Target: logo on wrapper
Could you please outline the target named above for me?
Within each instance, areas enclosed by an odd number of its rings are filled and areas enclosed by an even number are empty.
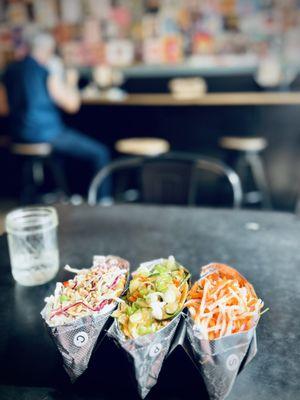
[[[162,344],[160,343],[156,343],[158,344],[154,344],[150,349],[149,352],[149,356],[153,358],[157,356],[160,353],[162,349]]]
[[[77,333],[76,333],[73,339],[73,342],[76,347],[83,347],[88,341],[88,334],[86,332],[82,331]]]
[[[226,366],[229,371],[233,371],[237,369],[239,364],[239,358],[236,354],[232,354],[228,356],[226,362]]]

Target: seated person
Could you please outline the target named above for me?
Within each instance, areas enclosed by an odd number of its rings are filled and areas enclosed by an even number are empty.
[[[55,50],[55,42],[52,36],[46,33],[41,32],[27,38],[28,55],[21,60],[9,65],[3,76],[3,84],[0,88],[2,111],[9,111],[11,133],[14,141],[29,143],[47,142],[51,144],[55,153],[74,157],[91,163],[95,174],[110,161],[109,152],[105,145],[65,125],[62,120],[59,108],[69,113],[76,113],[80,107],[80,96],[77,87],[77,77],[75,71],[69,71],[64,78],[62,72],[53,61]],[[102,186],[101,197],[109,197],[109,181]]]

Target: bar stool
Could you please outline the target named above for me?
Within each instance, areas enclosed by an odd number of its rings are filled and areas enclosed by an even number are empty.
[[[268,144],[266,139],[262,137],[222,137],[220,141],[220,146],[224,149],[231,151],[238,152],[238,157],[236,167],[236,169],[242,180],[248,167],[251,174],[256,190],[244,193],[245,204],[252,204],[261,203],[264,208],[271,208],[271,201],[264,166],[260,153],[265,150]],[[246,182],[244,179],[244,186],[246,186]]]
[[[145,137],[147,138],[141,138],[135,137],[137,138],[129,138],[118,140],[115,145],[115,149],[120,153],[130,155],[155,156],[163,154],[168,152],[170,148],[169,142],[163,139],[159,138]]]
[[[45,168],[52,172],[52,177],[54,181],[56,190],[66,195],[68,191],[63,169],[59,163],[52,158],[52,146],[48,143],[13,143],[11,146],[11,153],[20,158],[22,162],[22,180],[21,201],[25,203],[35,202],[38,190],[45,182]]]

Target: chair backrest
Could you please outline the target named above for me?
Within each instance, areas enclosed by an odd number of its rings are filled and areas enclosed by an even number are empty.
[[[192,183],[194,163],[189,160],[187,161],[182,161],[159,157],[145,160],[140,174],[141,180],[141,189],[142,201],[146,203],[173,204],[189,204],[190,200],[189,196]]]
[[[240,207],[242,199],[242,192],[240,180],[237,174],[229,167],[223,163],[212,158],[190,154],[182,153],[175,153],[171,152],[160,156],[152,157],[133,157],[114,161],[99,171],[93,179],[90,185],[88,196],[88,203],[94,206],[97,202],[97,194],[100,187],[106,178],[116,172],[123,171],[130,169],[140,169],[140,173],[142,197],[142,202],[165,204],[183,204],[196,205],[197,183],[197,176],[199,176],[199,170],[208,171],[218,176],[224,176],[230,184],[233,194],[233,207],[237,208]]]

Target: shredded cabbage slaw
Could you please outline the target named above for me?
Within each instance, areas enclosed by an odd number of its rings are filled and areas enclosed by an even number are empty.
[[[121,301],[119,297],[124,290],[129,269],[129,263],[121,258],[113,256],[98,256],[94,258],[94,265],[88,269],[74,269],[68,266],[65,267],[66,270],[76,274],[73,279],[68,280],[62,283],[58,282],[55,289],[54,294],[46,298],[47,307],[46,320],[49,326],[57,326],[71,323],[79,318],[94,314],[104,314],[112,310],[117,302]]]
[[[224,264],[210,264],[202,268],[202,277],[194,283],[189,293],[186,305],[193,320],[196,328],[200,329],[201,335],[204,339],[213,340],[233,334],[247,331],[256,325],[261,314],[261,310],[265,304],[257,296],[252,285],[234,269]]]

